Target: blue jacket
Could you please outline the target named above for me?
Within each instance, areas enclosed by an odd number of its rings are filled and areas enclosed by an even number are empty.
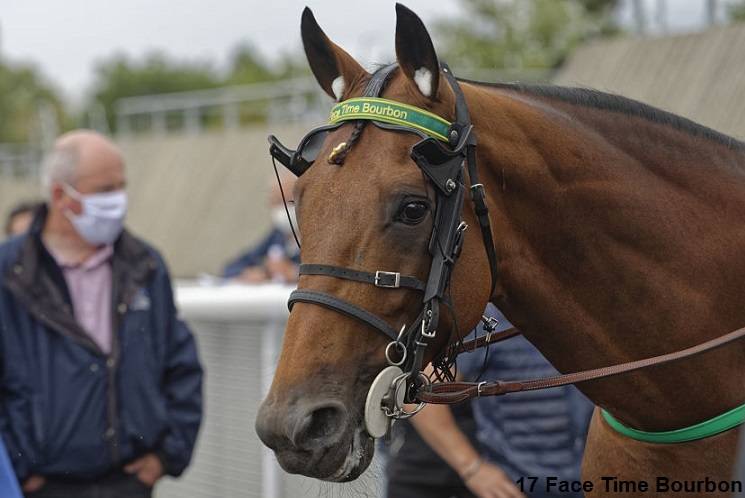
[[[264,260],[272,246],[278,246],[284,251],[287,258],[299,265],[299,250],[291,253],[287,250],[287,237],[283,232],[275,228],[268,233],[266,237],[255,246],[228,263],[223,270],[223,277],[228,278],[233,278],[239,276],[245,268],[263,265]]]
[[[500,467],[515,481],[524,476],[525,494],[531,498],[564,497],[581,497],[583,493],[546,493],[546,477],[552,476],[565,480],[579,480],[581,463],[588,426],[594,405],[572,385],[552,389],[517,393],[474,400],[473,407],[477,428],[476,436],[485,457]],[[484,380],[521,380],[559,374],[536,348],[523,337],[519,336],[474,352],[461,354],[458,358],[458,368],[465,378]],[[494,306],[489,306],[486,313],[500,320],[499,331],[512,326]],[[539,478],[534,492],[529,492],[530,477]]]
[[[33,474],[84,479],[94,478],[121,466],[145,453],[154,452],[162,459],[167,473],[178,476],[189,463],[202,417],[202,372],[194,339],[186,325],[177,318],[170,280],[165,264],[156,251],[125,231],[115,243],[112,259],[112,301],[114,320],[112,351],[106,355],[75,321],[71,302],[62,272],[41,243],[40,234],[46,213],[42,208],[29,233],[0,244],[0,432],[20,481]]]

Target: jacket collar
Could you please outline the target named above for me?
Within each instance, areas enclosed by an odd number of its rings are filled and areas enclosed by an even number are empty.
[[[74,318],[68,290],[62,272],[54,259],[43,244],[41,235],[49,212],[45,204],[37,209],[29,233],[21,243],[21,247],[15,262],[11,264],[5,279],[5,285],[27,309],[31,314],[51,328],[74,338],[88,347],[98,349],[82,330]],[[125,230],[113,245],[112,268],[112,306],[116,308],[114,330],[118,330],[123,315],[138,289],[146,285],[158,267],[158,263],[153,253],[148,246]]]

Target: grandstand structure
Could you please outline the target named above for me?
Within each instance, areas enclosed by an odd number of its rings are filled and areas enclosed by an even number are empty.
[[[579,48],[554,76],[553,84],[586,87],[621,95],[667,110],[739,139],[745,139],[745,28],[745,24],[733,24],[695,33],[653,38],[623,38],[594,42]]]

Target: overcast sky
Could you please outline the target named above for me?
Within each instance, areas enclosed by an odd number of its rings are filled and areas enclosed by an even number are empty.
[[[327,34],[364,63],[387,61],[393,52],[393,35],[395,24],[394,1],[310,0],[0,0],[0,52],[6,57],[33,61],[70,96],[78,98],[90,84],[94,62],[117,51],[138,57],[150,49],[160,49],[178,57],[214,61],[217,67],[224,64],[230,49],[241,41],[251,41],[269,58],[280,51],[300,51],[299,22],[303,6],[309,5]],[[688,29],[701,21],[704,0],[668,0],[671,23],[675,29]],[[403,0],[427,22],[459,13],[457,0]],[[651,8],[657,0],[645,0]]]

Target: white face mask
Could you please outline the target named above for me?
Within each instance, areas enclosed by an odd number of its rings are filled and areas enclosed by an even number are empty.
[[[69,219],[80,236],[89,243],[96,246],[113,243],[123,230],[124,219],[127,211],[127,193],[123,190],[91,194],[82,194],[69,185],[63,184],[64,190],[72,197],[82,203],[82,213],[77,215],[70,211],[65,211],[65,216]]]
[[[287,235],[291,234],[292,231],[288,217],[284,206],[280,205],[272,208],[271,215],[272,222],[274,227]],[[297,229],[297,223],[295,215],[295,211],[293,206],[287,206],[293,226]]]

